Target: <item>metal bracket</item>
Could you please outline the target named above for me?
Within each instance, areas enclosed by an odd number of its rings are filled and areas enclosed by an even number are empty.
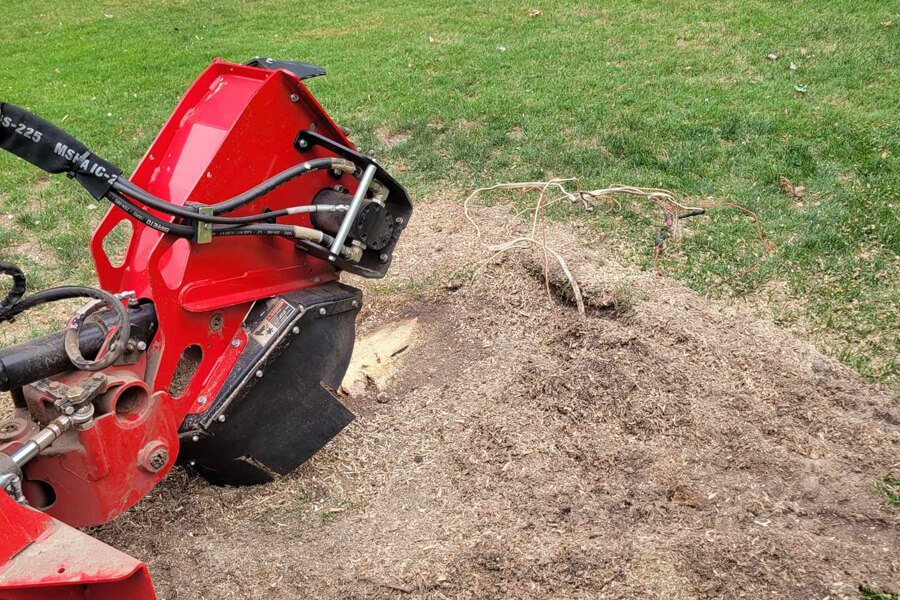
[[[368,164],[360,179],[358,187],[351,201],[351,202],[332,244],[330,250],[329,260],[333,262],[341,254],[350,229],[356,218],[375,175],[377,168],[374,164]]]
[[[197,244],[209,244],[212,240],[212,223],[203,221],[197,221]],[[211,206],[201,206],[197,208],[200,215],[211,216],[214,214],[214,208]]]

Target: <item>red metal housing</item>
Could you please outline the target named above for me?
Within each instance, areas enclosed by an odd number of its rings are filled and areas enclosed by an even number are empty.
[[[101,286],[111,292],[133,291],[137,298],[154,302],[159,327],[143,361],[129,368],[113,367],[104,370],[107,411],[97,415],[91,428],[66,433],[50,450],[27,465],[25,474],[31,485],[49,487],[42,512],[19,505],[0,492],[0,597],[4,598],[154,598],[144,565],[58,522],[80,527],[107,522],[132,506],[169,471],[178,452],[178,429],[187,414],[203,412],[233,367],[247,339],[240,325],[255,300],[336,280],[339,272],[327,261],[298,250],[291,240],[272,236],[216,237],[209,245],[167,236],[130,218],[118,208],[111,208],[93,235],[91,249]],[[298,162],[333,155],[318,145],[301,155],[293,146],[298,132],[307,128],[352,149],[352,145],[294,73],[216,61],[191,86],[133,174],[131,181],[153,194],[176,205],[214,203],[240,193]],[[320,190],[340,184],[352,194],[358,181],[350,175],[320,171],[300,177],[235,212],[234,216],[309,204]],[[132,230],[124,259],[115,265],[103,249],[103,241],[122,221],[130,221]],[[141,400],[124,412],[115,410],[124,390],[138,386]],[[164,447],[166,459],[155,469],[147,468],[147,454]],[[300,213],[280,220],[285,224],[310,226],[309,216]],[[30,402],[42,402],[40,391],[28,385],[23,392]],[[184,379],[183,356],[195,360],[195,369]],[[83,377],[79,372],[58,379]],[[18,440],[0,450],[15,448]]]

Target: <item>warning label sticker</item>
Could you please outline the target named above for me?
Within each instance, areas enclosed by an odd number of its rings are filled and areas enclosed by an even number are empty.
[[[294,307],[282,298],[271,298],[266,303],[266,307],[268,311],[266,315],[250,333],[250,337],[264,347],[269,341],[286,322],[291,318],[295,311]]]

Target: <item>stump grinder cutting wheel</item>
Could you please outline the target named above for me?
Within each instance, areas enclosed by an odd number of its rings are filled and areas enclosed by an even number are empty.
[[[12,278],[11,289],[0,305],[0,322],[9,321],[36,305],[67,298],[88,298],[63,331],[0,350],[0,391],[10,391],[15,413],[0,425],[0,599],[155,599],[145,565],[75,529],[108,522],[138,502],[178,461],[215,484],[253,485],[287,473],[312,456],[354,418],[334,394],[350,360],[362,293],[338,280],[342,270],[369,278],[383,277],[413,209],[405,190],[371,158],[359,153],[301,82],[325,71],[304,63],[256,59],[244,65],[216,60],[189,89],[130,179],[67,133],[17,106],[0,103],[0,146],[50,173],[66,173],[95,197],[113,204],[93,235],[90,246],[101,289],[68,286],[26,294],[25,274],[0,256],[0,272]],[[104,240],[123,225],[132,227],[122,262],[114,260],[104,251]]]

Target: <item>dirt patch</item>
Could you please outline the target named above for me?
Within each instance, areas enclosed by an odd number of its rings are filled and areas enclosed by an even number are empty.
[[[417,319],[415,341],[405,352],[401,368],[386,382],[386,402],[370,404],[344,433],[291,476],[258,488],[217,488],[179,468],[137,506],[112,523],[92,530],[97,537],[147,562],[161,598],[593,598],[857,598],[857,585],[900,591],[900,518],[875,485],[900,462],[897,395],[864,383],[859,376],[774,325],[704,299],[675,281],[620,266],[598,241],[566,226],[550,226],[548,234],[583,286],[589,314],[581,318],[566,299],[565,279],[550,270],[562,329],[553,324],[537,252],[506,253],[489,262],[461,216],[458,200],[419,205],[397,255],[389,282],[367,282],[361,336],[402,320]],[[502,207],[477,211],[486,231],[508,232],[508,211]]]
[[[393,148],[409,140],[411,136],[410,132],[406,131],[395,132],[385,127],[380,127],[376,129],[376,135],[381,142],[389,149]]]

